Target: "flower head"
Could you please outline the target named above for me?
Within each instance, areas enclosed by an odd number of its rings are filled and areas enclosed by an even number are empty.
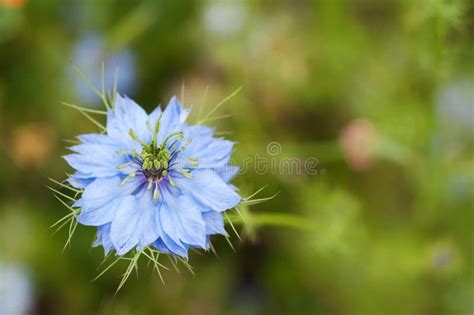
[[[83,225],[98,226],[96,246],[103,246],[106,252],[113,250],[120,256],[135,248],[139,250],[152,245],[161,252],[187,257],[189,247],[208,248],[210,235],[226,234],[221,212],[236,206],[242,199],[229,182],[239,169],[229,164],[234,142],[214,137],[214,129],[200,125],[190,125],[185,122],[189,113],[174,96],[164,111],[158,107],[149,115],[132,100],[117,94],[113,108],[107,111],[106,134],[85,134],[78,137],[82,144],[69,148],[75,153],[65,156],[66,161],[77,171],[67,180],[73,186],[84,190],[73,206],[82,209],[76,220]]]
[[[136,60],[135,56],[131,50],[125,48],[111,53],[107,51],[106,40],[102,34],[96,33],[85,33],[80,36],[74,47],[74,54],[72,59],[77,66],[82,72],[86,73],[91,84],[95,86],[100,86],[103,77],[104,87],[106,91],[114,88],[112,83],[116,84],[118,89],[125,93],[132,93],[136,88]],[[74,87],[78,98],[84,102],[86,107],[91,107],[98,106],[96,94],[89,86],[85,85],[83,81],[80,77],[76,77]],[[96,66],[101,64],[101,59],[103,63],[103,68]],[[119,72],[117,65],[121,66]],[[70,70],[70,66],[66,69]]]

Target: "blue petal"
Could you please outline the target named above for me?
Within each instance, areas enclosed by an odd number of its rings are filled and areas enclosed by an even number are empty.
[[[196,201],[205,208],[210,208],[216,211],[223,211],[235,207],[241,200],[240,196],[214,172],[211,170],[193,170],[191,179],[181,176],[174,176],[174,180],[180,189],[187,194],[192,196],[195,201]]]
[[[114,139],[119,140],[128,145],[129,148],[136,148],[138,144],[134,142],[129,135],[130,129],[134,129],[133,130],[140,140],[145,140],[147,135],[147,129],[146,124],[148,116],[142,108],[132,100],[126,97],[122,97],[117,93],[113,110],[109,110],[107,116],[107,134]]]
[[[155,245],[159,245],[159,246],[164,244],[165,246],[172,254],[180,256],[186,258],[188,257],[188,253],[189,245],[185,244],[181,242],[177,243],[172,240],[168,235],[164,233],[161,238],[162,242],[162,243],[159,242]]]
[[[177,131],[186,120],[189,114],[189,109],[185,109],[180,103],[176,97],[173,97],[168,104],[165,110],[164,110],[160,124],[160,129],[158,135],[158,140],[159,142],[163,141],[166,136],[175,131]]]
[[[139,229],[141,230],[139,241],[137,247],[140,250],[154,242],[159,236],[163,234],[161,226],[156,223],[159,212],[158,213],[159,206],[153,202],[151,194],[146,194],[140,198],[139,203],[139,209],[134,209],[141,212],[140,223]]]
[[[131,198],[125,197],[129,200],[119,206],[112,221],[112,231],[111,235],[112,241],[117,251],[118,256],[124,254],[135,246],[140,250],[156,241],[160,237],[161,231],[161,227],[157,224],[158,206],[153,203],[148,193],[139,198],[135,197]]]
[[[214,170],[226,183],[230,182],[235,175],[239,172],[240,168],[237,166],[228,165],[224,165],[224,166],[214,169]]]
[[[102,225],[108,223],[113,219],[116,207],[120,200],[121,199],[114,199],[109,202],[103,205],[98,208],[90,208],[85,205],[83,205],[81,209],[81,213],[77,217],[77,221],[83,225],[96,226]]]
[[[153,244],[158,250],[164,253],[170,253],[187,258],[188,254],[188,250],[189,246],[187,244],[183,244],[181,241],[177,242],[173,241],[162,229],[161,220],[158,214],[155,219],[156,219],[156,225],[161,228],[161,235]],[[163,205],[162,200],[160,204]],[[162,193],[163,195],[163,190]]]
[[[150,127],[152,127],[153,128],[160,116],[162,112],[161,107],[159,106],[157,106],[150,114],[148,118],[148,122],[150,123]]]
[[[207,126],[199,125],[193,125],[191,126],[186,126],[185,131],[188,136],[192,138],[203,137],[210,137],[214,135],[215,129]]]
[[[124,195],[124,190],[120,183],[121,181],[119,177],[111,177],[107,178],[98,178],[85,188],[81,198],[73,205],[76,207],[81,207],[81,212],[77,217],[78,222],[85,225],[99,226],[111,222],[114,216],[115,208],[119,202],[122,195]]]
[[[79,172],[76,172],[76,173],[70,176],[67,180],[67,182],[75,188],[82,189],[86,187],[95,180],[95,177],[93,177],[87,174]]]
[[[158,238],[153,244],[153,245],[159,252],[167,254],[172,254],[172,253],[168,247],[166,245],[161,238]]]
[[[93,143],[106,145],[117,146],[121,146],[121,142],[115,139],[103,134],[89,133],[91,134],[83,134],[76,137],[83,143]]]
[[[192,138],[192,142],[187,147],[185,152],[187,156],[191,156],[194,158],[196,158],[199,164],[199,168],[217,168],[226,165],[229,161],[233,150],[234,142],[226,140],[209,137],[196,137]]]
[[[97,227],[97,237],[93,245],[95,247],[99,246],[103,246],[106,256],[112,249],[113,251],[114,247],[111,241],[110,236],[111,225],[110,223]]]
[[[141,232],[140,227],[141,219],[140,221],[141,213],[137,208],[138,203],[136,197],[132,196],[127,196],[119,200],[111,226],[111,239],[117,253],[117,255],[122,255],[126,253],[138,244]]]
[[[124,146],[110,143],[105,143],[88,142],[71,147],[70,149],[76,153],[67,155],[63,157],[71,167],[82,173],[90,175],[90,177],[100,177],[113,176],[121,172],[117,168],[117,166],[128,162],[129,158],[126,156],[117,154],[117,152],[122,150]]]
[[[221,213],[213,211],[209,211],[202,214],[206,227],[206,235],[219,234],[227,236],[228,236],[227,232],[225,231],[223,218]]]
[[[115,166],[122,164],[120,163],[113,165],[107,164],[106,162],[92,159],[89,157],[77,154],[70,154],[63,157],[67,163],[76,170],[82,173],[89,174],[90,177],[103,177],[118,175],[118,171]]]
[[[200,210],[196,206],[192,199],[183,195],[176,199],[172,196],[166,198],[160,209],[160,222],[164,233],[171,238],[174,242],[178,244],[181,242],[204,248],[206,247],[205,232],[205,224],[202,218]]]

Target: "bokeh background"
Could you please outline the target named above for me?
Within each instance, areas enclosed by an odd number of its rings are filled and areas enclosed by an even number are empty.
[[[0,314],[189,314],[408,314],[474,314],[473,154],[474,8],[472,1],[425,0],[285,1],[192,1],[0,0]],[[267,184],[261,196],[277,195],[275,199],[250,207],[249,222],[238,227],[243,240],[233,236],[235,254],[223,238],[213,240],[219,255],[191,253],[190,261],[196,273],[194,277],[185,270],[164,272],[165,286],[145,263],[116,296],[115,292],[126,265],[119,264],[93,283],[104,251],[91,247],[95,232],[90,227],[77,227],[71,247],[62,252],[68,233],[66,228],[56,233],[48,227],[68,212],[47,190],[48,178],[64,179],[70,170],[61,158],[74,135],[97,130],[81,113],[61,105],[60,100],[96,109],[102,104],[72,68],[76,63],[94,83],[99,85],[102,60],[109,89],[119,66],[119,89],[150,110],[176,94],[189,106],[204,113],[240,86],[242,90],[218,111],[229,118],[208,122],[237,143],[234,160],[237,165],[257,155],[269,159],[318,159],[317,172],[257,170],[253,163],[234,182],[246,195]],[[252,221],[252,214],[294,215],[305,218],[302,222]],[[267,152],[267,144],[276,141],[280,149],[276,154]]]

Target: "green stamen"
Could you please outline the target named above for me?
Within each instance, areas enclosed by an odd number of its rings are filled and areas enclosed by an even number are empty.
[[[169,176],[168,179],[169,183],[174,187],[176,188],[177,187],[171,176]]]
[[[168,140],[173,137],[176,136],[176,139],[174,140],[180,140],[184,138],[184,136],[183,132],[174,132],[170,134],[164,139],[164,140],[161,145],[161,147],[164,147]]]
[[[147,190],[151,190],[153,185],[153,180],[150,178],[148,181]]]
[[[138,138],[133,129],[130,129],[129,134],[132,139],[140,144],[145,148],[145,147],[149,147],[149,145],[143,142],[139,139]]]
[[[130,165],[131,165],[130,161],[129,163],[123,164],[116,167],[116,168],[120,170],[123,169],[124,169]]]
[[[179,172],[186,177],[190,179],[192,179],[193,178],[192,173],[191,175],[187,169],[180,169]]]
[[[130,179],[134,177],[135,177],[136,173],[134,172],[132,173],[130,173],[120,184],[121,186],[125,185],[126,182]]]
[[[156,142],[159,129],[161,121],[161,120],[163,113],[160,113],[160,115],[155,124],[153,135],[153,138],[151,144],[152,148],[155,148],[156,146]]]
[[[159,197],[159,193],[158,184],[157,186],[156,184],[155,189],[153,193],[153,197],[156,201]]]

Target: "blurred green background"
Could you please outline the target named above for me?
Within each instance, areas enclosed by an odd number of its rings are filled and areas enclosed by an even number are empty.
[[[474,314],[473,152],[474,6],[472,1],[425,0],[285,1],[148,1],[0,0],[0,277],[0,314],[23,314],[207,314]],[[309,229],[250,220],[239,228],[243,241],[233,235],[234,253],[223,238],[216,237],[214,244],[219,256],[192,253],[190,259],[196,274],[164,272],[165,286],[145,263],[117,295],[113,296],[126,265],[117,265],[95,282],[91,282],[104,255],[100,248],[91,249],[95,229],[79,226],[70,247],[61,253],[67,237],[67,227],[55,234],[48,227],[67,212],[47,189],[48,177],[63,179],[70,170],[61,158],[67,152],[65,139],[97,129],[77,111],[60,105],[60,100],[96,109],[101,104],[71,68],[76,63],[96,85],[100,83],[100,64],[104,60],[107,83],[111,84],[115,67],[120,67],[119,89],[149,110],[184,91],[184,103],[203,113],[243,84],[243,89],[218,111],[231,117],[211,122],[225,136],[238,142],[233,160],[237,166],[258,156],[271,161],[318,159],[316,172],[258,169],[253,161],[234,182],[246,195],[267,184],[262,196],[279,193],[273,200],[250,207],[250,212],[300,215]],[[268,143],[277,142],[277,152],[267,152]]]

